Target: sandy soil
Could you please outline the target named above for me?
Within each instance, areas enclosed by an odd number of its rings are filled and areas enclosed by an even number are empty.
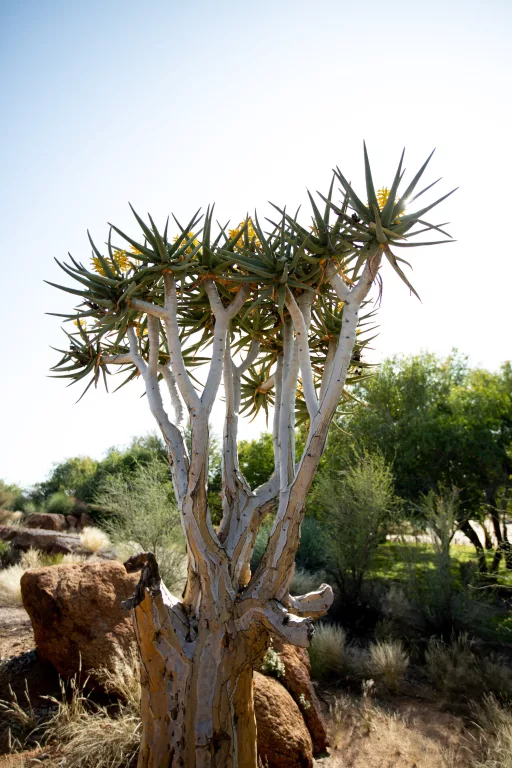
[[[11,607],[0,607],[0,662],[34,648],[34,640],[31,623],[27,613],[23,608]]]

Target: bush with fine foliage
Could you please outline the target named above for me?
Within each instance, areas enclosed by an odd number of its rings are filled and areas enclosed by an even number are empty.
[[[336,582],[343,602],[354,605],[359,601],[364,578],[380,543],[384,541],[390,524],[397,518],[398,501],[395,497],[391,470],[380,455],[374,455],[364,452],[356,456],[356,462],[341,472],[322,471],[312,495],[311,503],[317,507],[324,523],[326,534],[323,539],[328,570]]]
[[[115,544],[123,545],[127,556],[137,551],[152,551],[156,555],[162,577],[167,586],[171,588],[182,579],[184,552],[183,538],[180,520],[167,467],[160,461],[156,459],[136,467],[129,476],[112,475],[105,478],[95,498],[95,506],[102,514],[101,525]]]

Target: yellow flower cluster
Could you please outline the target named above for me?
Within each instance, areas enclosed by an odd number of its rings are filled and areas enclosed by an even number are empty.
[[[193,237],[193,232],[187,232],[187,237],[192,240],[192,241],[191,245],[186,248],[185,253],[186,254],[190,254],[193,252],[194,248],[196,248],[199,243],[199,242],[196,238],[192,239]],[[179,239],[180,235],[176,235],[174,238],[174,242],[175,242]]]
[[[261,243],[254,229],[253,223],[251,217],[247,221],[247,235],[250,243],[254,240],[256,247],[261,247]],[[229,230],[230,239],[232,239],[238,235],[243,228],[246,222],[242,221],[235,229]],[[235,250],[239,251],[243,250],[244,246],[244,237],[241,237],[236,246],[235,245]]]
[[[126,272],[132,265],[126,250],[122,250],[118,249],[113,252],[113,258],[117,266],[121,272]],[[92,256],[92,264],[95,271],[103,276],[107,276],[98,256]],[[105,259],[108,265],[113,269],[114,265],[110,259]],[[141,253],[133,248],[131,250],[135,253]]]
[[[377,202],[378,200],[379,209],[382,210],[386,204],[390,193],[390,189],[386,187],[383,187],[376,192]],[[405,210],[405,205],[404,208],[399,212],[398,217],[404,216]],[[396,200],[395,204],[400,201]]]

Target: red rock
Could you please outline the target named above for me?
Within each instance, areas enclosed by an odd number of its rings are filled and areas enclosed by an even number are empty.
[[[0,539],[11,542],[13,547],[25,551],[30,548],[37,549],[48,554],[67,554],[75,552],[83,552],[79,538],[70,534],[42,529],[32,529],[16,526],[4,526],[0,525]]]
[[[328,745],[328,740],[326,724],[311,679],[309,656],[306,650],[289,644],[282,643],[278,639],[274,639],[273,644],[274,649],[278,652],[285,668],[285,673],[283,677],[279,678],[279,682],[285,687],[299,707],[301,711],[312,739],[314,755],[324,753]]]
[[[267,768],[312,768],[313,764],[312,741],[299,708],[289,693],[276,679],[254,672],[254,698],[258,735],[258,752]]]
[[[136,647],[131,616],[121,606],[121,602],[132,596],[138,580],[138,574],[127,574],[122,564],[118,562],[95,562],[91,563],[52,566],[28,571],[21,577],[21,587],[23,602],[32,622],[37,648],[42,658],[50,662],[62,676],[72,676],[81,668],[86,671],[102,668],[113,671],[120,652],[127,655]]]
[[[67,527],[65,515],[53,513],[33,513],[27,518],[25,526],[30,529],[41,529],[55,531],[64,531]]]

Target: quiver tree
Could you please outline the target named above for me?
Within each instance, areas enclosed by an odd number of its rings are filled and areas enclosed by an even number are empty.
[[[139,586],[131,604],[141,659],[143,734],[138,766],[204,766],[253,768],[257,765],[255,724],[252,694],[252,668],[265,651],[271,633],[297,646],[307,647],[313,632],[313,619],[325,614],[332,601],[332,589],[323,583],[317,591],[297,597],[289,594],[305,501],[326,442],[329,426],[352,375],[361,375],[365,363],[361,358],[374,312],[366,305],[373,282],[381,284],[379,270],[383,256],[413,291],[393,250],[414,245],[409,239],[420,231],[440,230],[421,218],[436,202],[413,214],[405,210],[428,160],[403,194],[399,194],[403,155],[390,190],[375,191],[365,149],[367,204],[363,203],[338,169],[320,209],[311,194],[312,220],[300,223],[298,217],[276,207],[277,219],[264,229],[255,214],[233,230],[214,222],[212,206],[202,218],[198,212],[184,228],[173,216],[179,235],[170,237],[168,224],[160,231],[150,216],[148,224],[133,211],[141,231],[135,238],[112,226],[104,252],[92,242],[92,267],[73,260],[60,266],[75,282],[74,288],[56,286],[80,298],[77,308],[65,318],[77,327],[66,333],[69,345],[53,371],[76,382],[90,377],[86,388],[108,378],[115,366],[126,374],[121,386],[136,378],[143,379],[148,405],[162,432],[187,545],[188,577],[182,597],[173,597],[162,582],[152,553],[138,557],[126,567],[142,568]],[[241,473],[236,456],[239,414],[253,415],[272,408],[274,472],[269,481],[252,491]],[[214,528],[207,502],[209,417],[223,382],[225,409],[222,443],[222,521]],[[258,530],[267,514],[274,513],[273,529],[260,565],[252,575],[249,564]],[[309,424],[303,455],[296,455],[294,429],[299,420]],[[339,204],[332,201],[336,179],[344,190]],[[186,446],[182,428],[187,420],[191,432],[190,451]],[[111,244],[115,235],[123,239],[126,249]]]

